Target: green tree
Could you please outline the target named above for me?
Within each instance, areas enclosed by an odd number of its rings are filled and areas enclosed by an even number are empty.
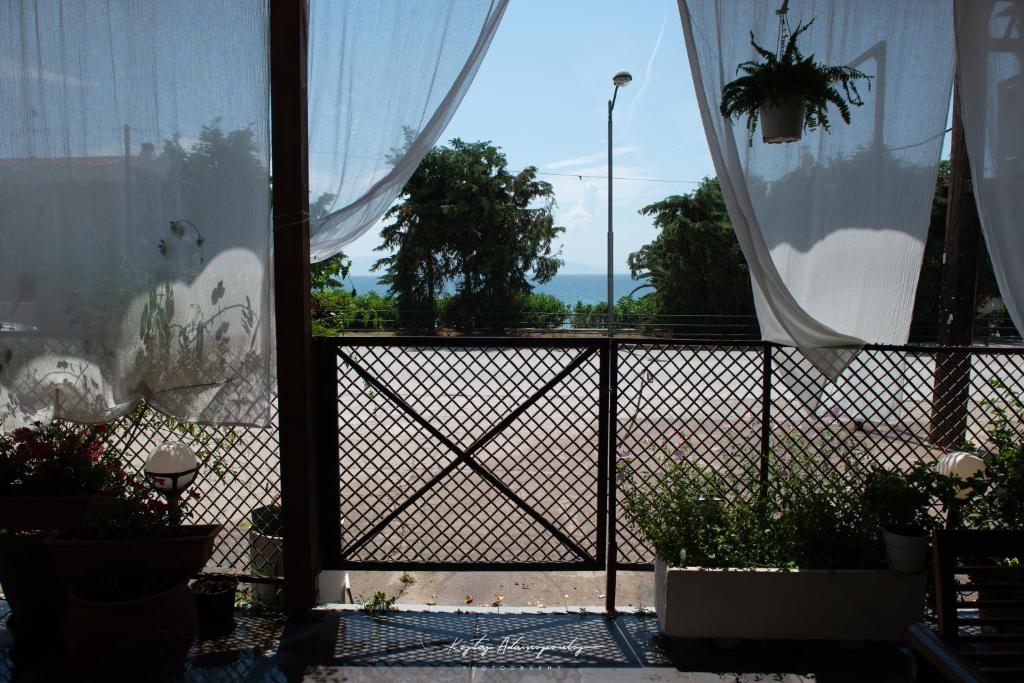
[[[535,166],[514,174],[508,170],[506,156],[491,143],[453,140],[446,146],[437,147],[427,155],[403,190],[402,202],[388,211],[379,250],[392,252],[374,265],[374,270],[384,269],[383,279],[398,302],[403,324],[413,327],[431,327],[438,313],[438,300],[448,287],[455,291],[445,310],[450,319],[466,329],[482,325],[495,329],[517,322],[525,297],[533,291],[530,279],[543,283],[551,280],[562,263],[551,242],[565,230],[553,223],[554,192],[551,184],[538,180]]]
[[[706,177],[695,190],[683,195],[674,195],[641,209],[639,214],[653,217],[655,226],[660,232],[652,242],[629,255],[628,264],[633,278],[649,280],[659,314],[685,315],[712,313],[726,315],[753,315],[754,311],[748,268],[736,238],[716,179]]]
[[[754,314],[748,269],[727,215],[716,179],[705,179],[697,189],[683,196],[672,196],[642,209],[640,214],[652,216],[660,233],[654,241],[629,256],[629,265],[634,279],[648,279],[651,283],[657,311],[663,314]],[[938,322],[949,181],[949,162],[941,161],[938,171],[927,239],[916,295],[913,320],[921,326],[911,333],[916,338],[933,340]],[[976,294],[977,306],[984,307],[1000,296],[987,250],[983,248],[980,257]],[[798,199],[790,203],[799,208]]]
[[[351,262],[342,251],[333,256],[311,265],[310,272],[311,289],[313,292],[340,289],[342,281],[348,277],[351,266]],[[315,201],[310,204],[310,221],[316,221],[326,215],[336,196],[330,193],[323,193]]]
[[[913,329],[910,336],[924,340],[934,340],[939,321],[942,273],[943,268],[950,169],[948,160],[943,160],[939,165],[928,233],[921,271],[916,292],[913,319],[920,329]],[[977,309],[984,308],[1000,296],[989,254],[982,240],[980,248],[975,298]]]

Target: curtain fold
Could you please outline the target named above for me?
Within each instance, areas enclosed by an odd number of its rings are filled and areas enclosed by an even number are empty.
[[[311,258],[315,263],[339,252],[343,246],[372,228],[401,192],[402,188],[443,132],[475,76],[509,0],[422,0],[414,3],[397,0],[310,1],[309,78],[309,118],[311,221]]]
[[[749,146],[744,125],[724,119],[718,112],[722,86],[734,78],[736,64],[756,57],[750,44],[751,30],[761,44],[774,48],[778,30],[776,4],[742,0],[678,0],[694,83],[712,157],[732,223],[750,268],[759,321],[764,339],[798,347],[818,371],[834,381],[864,343],[906,343],[946,123],[953,67],[952,14],[949,0],[868,1],[853,3],[819,0],[792,0],[789,5],[790,24],[814,20],[814,26],[800,38],[802,51],[824,63],[852,65],[874,76],[870,91],[862,87],[865,106],[853,109],[851,126],[835,114],[831,132],[806,132],[801,142],[765,146],[757,136]]]
[[[148,3],[98,3],[87,0],[0,0],[0,423],[6,429],[57,416],[83,422],[107,421],[127,411],[143,396],[164,413],[195,422],[268,424],[271,379],[270,277],[269,106],[266,3],[243,0],[165,0]]]
[[[1024,230],[1024,132],[1021,127],[1024,116],[1024,2],[1012,0],[955,0],[955,13],[957,54],[960,76],[960,95],[965,139],[971,166],[973,185],[983,232],[1000,292],[1013,322],[1019,332],[1024,332]]]

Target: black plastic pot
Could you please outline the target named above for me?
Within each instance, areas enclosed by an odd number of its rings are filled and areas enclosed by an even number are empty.
[[[191,587],[195,600],[198,617],[200,639],[224,637],[232,633],[234,626],[234,614],[235,596],[239,581],[235,577],[224,575],[206,575],[194,581]]]

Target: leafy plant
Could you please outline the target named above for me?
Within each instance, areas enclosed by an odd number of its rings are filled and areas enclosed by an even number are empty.
[[[968,525],[978,528],[993,528],[1024,529],[1024,404],[1019,393],[1010,388],[1001,379],[991,379],[989,384],[995,392],[994,396],[985,399],[980,403],[989,420],[985,431],[992,449],[987,457],[984,472],[967,480],[967,484],[972,490],[972,495],[966,505],[963,517]]]
[[[954,484],[950,478],[937,473],[930,462],[918,461],[906,472],[887,470],[879,468],[870,473],[865,483],[863,504],[867,513],[875,517],[880,527],[892,533],[910,536],[924,535],[941,525],[941,518],[931,513],[931,505],[936,499],[947,501],[952,499]]]
[[[143,475],[136,473],[127,473],[122,470],[117,473],[118,482],[111,497],[103,499],[89,509],[81,527],[74,532],[76,538],[116,538],[165,537],[193,533],[180,527],[182,520],[190,516],[190,504],[202,495],[194,489],[189,491],[179,499],[176,505],[170,505],[157,493]]]
[[[746,469],[737,474],[723,472],[690,459],[689,449],[651,445],[661,466],[657,478],[638,473],[633,455],[621,458],[618,467],[623,508],[628,519],[654,547],[658,557],[672,565],[745,568],[756,567],[826,569],[880,567],[882,553],[877,524],[866,514],[861,489],[852,478],[830,466],[822,469],[812,456],[790,446],[785,455],[773,457],[774,466],[767,487],[762,488],[756,470]]]
[[[857,81],[864,80],[870,85],[870,76],[850,66],[828,66],[816,62],[813,55],[804,57],[798,46],[798,38],[813,25],[813,21],[799,25],[789,36],[778,55],[759,45],[751,31],[751,44],[763,61],[744,61],[736,69],[744,74],[723,87],[720,111],[724,118],[747,117],[748,143],[752,144],[762,106],[775,107],[787,102],[804,101],[804,125],[809,131],[821,126],[825,131],[831,130],[827,105],[832,104],[837,108],[844,122],[850,123],[850,105],[862,107],[863,101],[857,89]]]
[[[21,428],[8,435],[0,435],[0,495],[86,495],[111,490],[117,483],[117,475],[120,471],[120,459],[105,446],[106,425],[82,426],[56,420],[45,426],[37,422],[35,428]]]
[[[554,329],[561,327],[569,316],[569,308],[567,304],[553,295],[538,293],[531,293],[520,298],[519,308],[522,312],[521,324],[527,327]]]
[[[388,595],[382,591],[375,591],[372,595],[370,599],[365,602],[362,609],[367,613],[379,613],[393,610],[397,597]]]

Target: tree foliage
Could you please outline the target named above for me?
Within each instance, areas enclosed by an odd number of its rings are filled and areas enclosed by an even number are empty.
[[[311,290],[315,292],[339,289],[342,281],[348,277],[350,270],[351,262],[342,251],[333,256],[316,263],[311,264],[310,272]],[[330,193],[323,193],[315,201],[310,204],[310,221],[316,221],[326,215],[336,196]]]
[[[392,252],[374,265],[374,270],[384,270],[381,280],[386,283],[408,325],[416,327],[436,318],[439,297],[449,289],[454,292],[445,314],[468,329],[482,325],[493,328],[516,324],[525,296],[532,292],[531,280],[544,283],[555,275],[562,262],[551,243],[564,229],[553,224],[554,191],[550,184],[537,179],[537,168],[530,166],[515,175],[508,170],[506,156],[489,142],[465,142],[456,138],[446,146],[437,147],[427,155],[403,190],[401,203],[388,210],[379,251]]]
[[[942,273],[943,268],[950,171],[949,160],[943,160],[939,166],[925,251],[915,299],[913,319],[924,326],[920,331],[921,337],[934,338],[935,328],[939,321]],[[989,254],[983,243],[980,249],[975,299],[978,308],[987,307],[1000,296]]]
[[[674,315],[713,314],[730,315],[754,315],[748,268],[736,238],[716,179],[707,178],[693,191],[683,195],[674,195],[639,210],[642,215],[653,217],[655,227],[660,231],[655,240],[628,256],[628,264],[634,279],[647,279],[655,289],[649,296],[654,298],[659,313]]]

